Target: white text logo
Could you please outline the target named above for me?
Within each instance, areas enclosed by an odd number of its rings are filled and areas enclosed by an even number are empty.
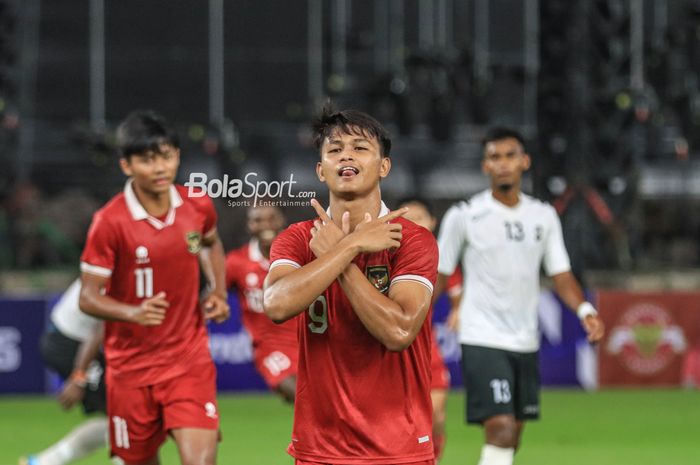
[[[194,198],[206,195],[212,198],[239,199],[253,199],[251,206],[255,207],[261,204],[258,199],[280,199],[285,196],[289,198],[316,198],[316,193],[312,191],[302,191],[294,193],[292,189],[296,182],[292,173],[287,181],[271,181],[257,180],[258,173],[252,172],[247,174],[243,179],[231,178],[226,174],[220,179],[215,178],[211,179],[204,173],[190,173],[189,180],[184,184],[188,189],[188,196]],[[240,206],[236,204],[229,201],[229,206]]]

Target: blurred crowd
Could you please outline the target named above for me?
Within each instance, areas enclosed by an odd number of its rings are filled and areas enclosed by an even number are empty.
[[[46,196],[39,187],[29,181],[12,187],[5,192],[0,203],[0,269],[19,269],[52,268],[77,264],[87,230],[93,213],[99,207],[99,202],[84,190],[68,190],[53,196]]]

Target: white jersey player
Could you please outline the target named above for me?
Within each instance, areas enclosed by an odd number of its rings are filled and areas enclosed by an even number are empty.
[[[55,328],[64,335],[74,340],[82,342],[86,340],[99,326],[100,320],[90,316],[80,310],[78,304],[81,285],[80,279],[76,279],[66,290],[53,308],[51,314],[50,319]]]
[[[541,265],[552,280],[556,291],[565,303],[577,312],[592,343],[602,339],[604,327],[593,306],[585,300],[580,286],[571,272],[558,216],[552,207],[521,192],[521,177],[530,165],[530,157],[525,151],[522,137],[515,131],[504,128],[494,128],[484,139],[482,169],[490,178],[491,188],[449,209],[442,221],[438,242],[440,253],[437,295],[443,289],[447,279],[461,260],[464,270],[464,292],[459,311],[459,336],[461,344],[465,386],[468,393],[467,422],[480,424],[484,427],[485,441],[479,465],[510,465],[518,445],[525,420],[539,418],[539,388],[537,306]]]
[[[67,409],[81,401],[85,414],[98,414],[87,419],[58,441],[41,452],[20,458],[19,465],[64,465],[74,462],[107,445],[108,423],[105,416],[106,400],[104,381],[104,358],[98,354],[102,336],[102,322],[80,311],[78,303],[81,286],[80,279],[76,279],[68,288],[53,308],[50,317],[50,325],[41,338],[41,354],[46,365],[66,380],[58,399],[62,406]]]
[[[537,304],[539,293],[540,263],[549,277],[571,270],[569,260],[564,244],[559,219],[553,207],[522,193],[516,206],[510,208],[494,198],[490,189],[475,196],[467,202],[461,202],[451,208],[444,217],[440,236],[441,270],[454,270],[458,262],[464,263],[465,287],[469,289],[461,301],[459,334],[461,343],[522,352],[538,351]]]

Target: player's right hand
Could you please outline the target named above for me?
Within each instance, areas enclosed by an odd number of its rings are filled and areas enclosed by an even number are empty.
[[[587,334],[587,338],[590,343],[594,344],[599,342],[603,337],[605,333],[605,326],[601,318],[597,315],[588,315],[581,322]]]
[[[409,209],[405,207],[394,211],[372,220],[371,214],[366,213],[364,221],[357,225],[354,231],[349,235],[355,245],[359,247],[361,253],[371,253],[393,248],[399,248],[402,237],[402,225],[398,223],[390,223],[390,221],[404,215]]]
[[[342,215],[341,222],[342,227],[337,226],[323,208],[318,201],[312,198],[311,203],[319,217],[319,220],[314,221],[314,225],[310,231],[312,238],[309,244],[312,251],[317,258],[333,249],[350,231],[350,217],[347,211]]]
[[[166,295],[165,292],[161,291],[153,297],[143,300],[139,307],[134,307],[134,311],[131,317],[131,322],[146,326],[157,326],[161,324],[165,318],[167,309],[169,306],[169,302],[165,299]]]

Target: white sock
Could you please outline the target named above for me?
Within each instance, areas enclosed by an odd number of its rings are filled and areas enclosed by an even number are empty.
[[[502,448],[490,444],[486,444],[482,447],[481,458],[477,465],[512,465],[514,454],[514,448]]]
[[[108,432],[108,422],[106,417],[87,419],[56,443],[36,456],[40,465],[66,465],[87,455],[99,448],[106,446],[107,442],[106,440]]]

